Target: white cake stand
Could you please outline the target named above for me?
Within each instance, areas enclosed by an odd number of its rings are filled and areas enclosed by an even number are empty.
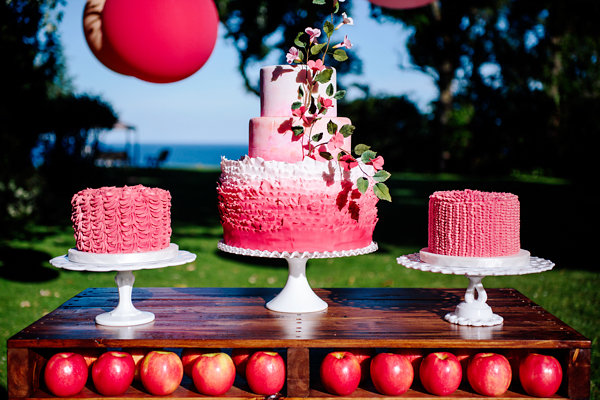
[[[529,257],[529,253],[523,250],[515,257],[496,257],[484,258],[433,256],[424,249],[421,252],[403,256],[397,258],[397,262],[407,268],[436,273],[460,275],[465,275],[470,281],[464,296],[464,301],[457,305],[455,311],[445,315],[444,319],[454,324],[476,326],[491,326],[503,324],[503,317],[493,313],[491,308],[487,303],[487,294],[483,286],[482,281],[485,276],[521,275],[544,272],[553,268],[555,264],[550,261],[536,257]],[[426,258],[429,262],[425,262],[421,258]],[[525,263],[521,262],[525,256]]]
[[[280,312],[291,313],[305,313],[322,311],[328,308],[328,304],[316,295],[312,289],[306,277],[306,264],[309,259],[346,257],[367,254],[376,251],[378,247],[376,243],[372,242],[369,246],[359,249],[342,251],[322,252],[285,252],[253,250],[238,247],[230,246],[221,241],[218,244],[218,248],[222,251],[229,253],[248,256],[270,258],[281,258],[286,259],[288,266],[288,277],[285,286],[278,295],[265,304],[269,310]]]
[[[161,251],[140,253],[114,254],[102,254],[81,252],[70,248],[68,254],[51,259],[49,263],[58,268],[76,271],[103,272],[117,272],[115,282],[118,288],[119,299],[117,307],[111,311],[95,316],[95,322],[100,325],[121,327],[138,325],[152,322],[155,318],[154,313],[138,310],[133,305],[131,295],[135,279],[133,271],[145,269],[155,269],[184,264],[195,260],[196,255],[186,251],[179,250],[177,244],[172,244],[166,249]]]

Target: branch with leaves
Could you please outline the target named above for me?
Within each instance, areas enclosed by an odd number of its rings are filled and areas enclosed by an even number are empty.
[[[362,144],[355,146],[353,155],[342,147],[344,139],[352,135],[355,129],[354,125],[346,124],[340,127],[331,119],[327,124],[328,141],[322,142],[325,132],[313,132],[316,122],[325,116],[329,108],[333,107],[333,100],[341,100],[346,94],[346,90],[336,90],[332,82],[333,70],[325,67],[325,62],[328,55],[340,62],[348,61],[348,54],[344,49],[351,49],[353,45],[346,34],[343,41],[332,46],[332,35],[344,26],[354,24],[353,19],[342,13],[340,22],[335,26],[335,18],[339,10],[339,2],[345,0],[333,0],[333,10],[321,29],[309,27],[297,34],[294,43],[286,55],[287,63],[302,65],[306,72],[307,81],[298,86],[298,100],[291,105],[292,115],[298,119],[292,127],[293,136],[307,138],[303,156],[315,158],[317,154],[328,161],[334,159],[333,153],[337,152],[337,160],[343,171],[349,171],[354,168],[359,168],[363,176],[359,177],[356,182],[359,192],[363,194],[372,186],[375,194],[379,199],[391,201],[389,189],[385,183],[392,174],[382,169],[384,162],[383,157],[377,155],[369,146]],[[313,92],[316,84],[326,85],[325,96],[314,97]],[[370,175],[362,165],[370,165],[376,173]],[[326,0],[313,0],[313,4],[326,5]],[[326,41],[319,42],[322,32],[326,33]]]

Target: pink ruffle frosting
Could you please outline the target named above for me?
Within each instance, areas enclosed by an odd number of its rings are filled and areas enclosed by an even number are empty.
[[[376,204],[378,200],[371,190],[357,197],[357,189],[350,180],[319,178],[275,174],[268,178],[248,174],[243,178],[235,172],[229,173],[224,170],[218,186],[219,208],[224,234],[224,241],[227,245],[253,250],[315,252],[351,250],[362,248],[371,244],[373,232],[378,219]],[[231,163],[259,163],[263,160],[247,158],[240,161],[227,161]],[[322,162],[324,174],[329,163]],[[284,168],[293,164],[277,163]]]
[[[430,197],[429,204],[428,227],[428,252],[451,256],[474,257],[495,257],[513,255],[518,253],[520,249],[520,207],[518,197],[510,193],[483,192],[471,190],[462,191],[442,191],[433,193]]]
[[[118,187],[104,187],[96,189],[85,189],[75,194],[72,199],[72,219],[77,250],[94,253],[134,253],[160,250],[169,247],[171,234],[171,196],[168,191],[158,188],[149,188],[141,185]]]

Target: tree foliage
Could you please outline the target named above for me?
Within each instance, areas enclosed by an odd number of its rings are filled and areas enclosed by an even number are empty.
[[[89,134],[92,128],[110,128],[116,120],[116,116],[108,104],[100,100],[83,95],[75,95],[67,77],[57,27],[61,18],[59,10],[64,0],[0,0],[0,50],[3,56],[0,66],[0,74],[3,78],[2,91],[0,95],[0,221],[5,224],[34,213],[36,196],[42,194],[49,177],[41,175],[33,167],[31,153],[42,135],[56,137],[53,143],[59,145],[49,147],[46,160],[49,165],[51,160],[67,160],[69,154],[79,154],[73,146],[82,146],[83,138]],[[64,143],[71,143],[70,151],[65,151]],[[74,171],[72,162],[66,171]]]

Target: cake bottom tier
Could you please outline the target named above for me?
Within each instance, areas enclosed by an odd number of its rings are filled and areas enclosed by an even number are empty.
[[[331,169],[332,164],[308,160],[304,163],[267,162],[258,158],[246,158],[240,161],[225,160],[222,164],[222,173],[218,188],[220,212],[225,244],[253,250],[315,252],[351,250],[371,245],[374,229],[378,219],[376,206],[378,199],[370,189],[362,195],[356,188],[352,177]],[[306,164],[310,169],[302,171],[300,164]]]

